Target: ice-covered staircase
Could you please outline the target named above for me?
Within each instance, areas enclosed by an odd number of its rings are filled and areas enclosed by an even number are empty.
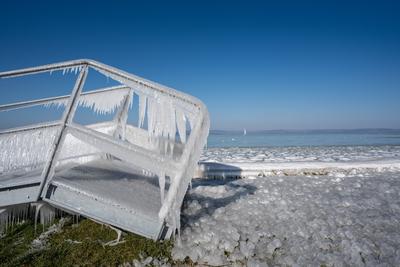
[[[209,130],[209,119],[207,110],[202,102],[191,96],[92,60],[78,60],[0,73],[0,78],[10,78],[49,72],[75,73],[77,77],[70,95],[51,97],[0,105],[0,113],[12,110],[27,109],[34,107],[50,108],[54,107],[63,109],[62,116],[58,120],[24,125],[20,127],[0,130],[0,209],[6,209],[19,204],[43,201],[62,210],[81,215],[129,231],[154,239],[169,238],[180,226],[180,208],[185,194],[196,167]],[[98,72],[120,84],[87,91],[83,90],[89,70]],[[84,124],[75,119],[77,109],[86,109],[94,114],[107,115],[103,121]],[[2,94],[6,94],[6,88],[0,88]],[[133,105],[134,98],[139,102]]]

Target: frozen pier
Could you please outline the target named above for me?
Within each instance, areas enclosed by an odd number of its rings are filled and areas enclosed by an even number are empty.
[[[75,75],[76,79],[71,94],[0,105],[0,113],[32,108],[53,109],[62,110],[60,119],[49,121],[43,121],[0,130],[0,208],[3,209],[2,216],[18,204],[44,202],[54,207],[154,239],[169,238],[180,226],[180,208],[208,135],[209,119],[207,110],[202,102],[191,96],[92,60],[78,60],[0,73],[1,79],[57,72],[67,75]],[[116,85],[103,88],[86,89],[85,84],[89,70],[99,73],[114,81]],[[84,114],[90,113],[96,118],[95,122],[83,123],[77,118],[80,108]]]

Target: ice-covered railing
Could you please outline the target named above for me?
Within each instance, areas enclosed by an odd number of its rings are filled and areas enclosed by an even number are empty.
[[[73,158],[76,152],[74,143],[81,147],[85,143],[88,151],[79,150],[80,154],[101,152],[142,168],[144,171],[152,173],[159,177],[160,193],[162,204],[159,214],[159,220],[166,220],[168,225],[173,229],[179,228],[179,214],[182,201],[193,174],[208,134],[209,124],[209,119],[207,110],[203,103],[194,97],[92,60],[77,60],[14,71],[0,73],[0,78],[7,78],[40,73],[57,71],[79,73],[78,77],[71,95],[12,104],[0,106],[0,111],[37,105],[65,107],[63,118],[55,123],[59,130],[51,144],[49,152],[44,155],[47,159],[40,188],[39,198],[43,196],[43,190],[51,181],[57,165],[65,158]],[[88,107],[97,113],[116,113],[112,122],[108,122],[98,125],[81,125],[74,122],[75,110],[80,106]],[[85,82],[89,67],[122,84],[118,86],[90,92],[82,93],[82,88]],[[138,122],[136,127],[127,123],[128,115],[131,108],[134,94],[138,96]],[[168,177],[170,181],[168,192],[165,192],[165,184]],[[23,130],[35,129],[37,126],[30,126]],[[0,131],[0,139],[3,137]]]
[[[21,169],[27,170],[37,168],[43,165],[48,158],[50,147],[58,133],[60,122],[56,121],[54,122],[44,123],[0,131],[0,146],[1,150],[0,159],[0,173],[4,173]],[[81,94],[78,99],[78,106],[88,107],[101,114],[111,113],[121,104],[125,97],[130,97],[131,91],[127,86],[115,86],[109,88],[90,91]],[[3,105],[0,105],[0,112],[33,107],[38,106],[51,107],[49,106],[65,107],[70,97],[70,95],[21,102]],[[68,144],[62,152],[61,158],[71,158],[79,155],[99,153],[99,151],[89,146],[82,146],[83,143],[70,137],[66,141]],[[115,126],[103,125],[103,127],[93,127],[103,132],[109,134],[115,130]]]

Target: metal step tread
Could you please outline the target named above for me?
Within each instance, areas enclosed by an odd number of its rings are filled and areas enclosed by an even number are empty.
[[[91,162],[58,172],[54,177],[44,200],[63,209],[75,212],[99,221],[106,223],[155,239],[158,237],[163,226],[163,221],[159,220],[158,213],[161,207],[160,192],[157,177],[143,175],[141,170],[133,168],[117,160],[96,160]]]

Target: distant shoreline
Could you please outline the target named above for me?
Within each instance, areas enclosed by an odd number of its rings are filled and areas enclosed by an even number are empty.
[[[287,129],[265,130],[247,130],[247,134],[272,134],[277,133],[275,134],[284,133],[299,133],[304,134],[311,133],[309,134],[324,133],[328,134],[331,133],[342,133],[349,134],[353,133],[358,134],[373,134],[375,133],[380,134],[384,133],[388,134],[392,133],[393,134],[400,134],[400,129],[390,128],[360,128],[358,129],[306,129],[302,130],[298,129]],[[242,134],[244,130],[210,130],[210,134],[216,135],[223,134]]]

